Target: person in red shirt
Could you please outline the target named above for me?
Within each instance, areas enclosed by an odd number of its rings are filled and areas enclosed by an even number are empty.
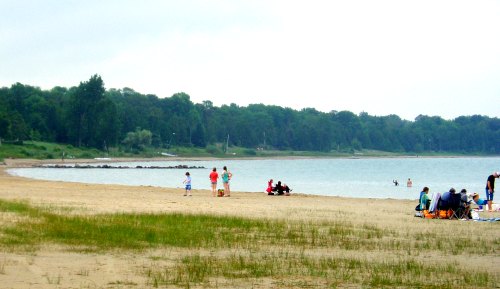
[[[211,180],[211,185],[213,197],[216,197],[217,195],[217,181],[219,177],[217,172],[215,166],[212,170],[212,171],[209,176],[210,182]]]
[[[274,195],[273,191],[272,193],[273,187],[273,179],[270,179],[268,182],[268,186],[266,190],[269,196],[270,195]]]

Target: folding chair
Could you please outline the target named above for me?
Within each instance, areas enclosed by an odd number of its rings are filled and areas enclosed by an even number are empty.
[[[431,201],[428,207],[427,206],[428,210],[427,215],[425,215],[425,212],[423,217],[430,218],[436,218],[439,216],[438,213],[438,204],[441,196],[440,193],[435,193],[431,199]]]
[[[467,215],[467,210],[465,205],[462,201],[462,197],[460,193],[454,193],[456,194],[451,194],[449,204],[449,209],[452,213],[450,215],[449,219],[454,219],[452,218],[460,219],[465,218]]]

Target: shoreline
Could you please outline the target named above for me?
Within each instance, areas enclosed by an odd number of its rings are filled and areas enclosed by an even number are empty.
[[[386,158],[391,159],[422,158],[500,158],[500,155],[445,155],[441,156],[421,155],[403,155],[385,156],[354,155],[350,156],[277,156],[255,157],[236,157],[234,156],[221,158],[219,157],[183,157],[179,156],[165,157],[154,157],[150,158],[142,157],[129,157],[107,158],[79,159],[40,159],[18,158],[5,158],[3,162],[5,166],[12,168],[23,167],[30,166],[34,164],[43,164],[88,163],[111,163],[134,162],[138,162],[142,161],[147,162],[178,161],[189,161],[234,160],[289,160],[312,159],[373,159]]]
[[[0,169],[4,173],[13,177],[50,182],[73,183],[93,185],[114,186],[147,187],[154,187],[159,189],[172,190],[179,190],[179,187],[168,187],[148,185],[134,185],[106,183],[90,183],[70,181],[50,180],[39,178],[32,178],[18,175],[8,172],[9,169],[39,167],[45,165],[69,165],[74,164],[83,165],[87,164],[91,165],[96,163],[115,164],[130,162],[151,162],[174,161],[217,161],[221,159],[217,158],[188,158],[181,157],[177,158],[161,159],[137,158],[131,159],[128,158],[104,160],[100,159],[78,159],[72,162],[50,159],[43,160],[31,159],[8,159],[4,166],[0,165]],[[344,198],[352,201],[361,200],[389,200],[412,201],[418,202],[418,199],[408,199],[392,198],[388,197],[384,198],[370,197],[349,197],[338,195],[326,195],[310,193],[301,193],[294,192],[292,196],[328,197],[326,198]],[[232,191],[232,193],[253,194],[261,195],[265,196],[264,191],[260,192],[254,191]],[[280,159],[292,160],[307,159],[315,159],[307,157],[304,158],[289,157]],[[242,158],[231,158],[230,160],[259,160],[261,159],[251,158],[246,159]],[[210,189],[197,189],[197,191],[211,193]]]
[[[101,187],[105,190],[110,188],[114,189],[119,188],[127,188],[127,191],[142,188],[148,188],[157,191],[167,192],[170,194],[176,192],[183,192],[184,188],[174,187],[164,187],[149,185],[106,184],[65,181],[38,179],[15,175],[8,172],[9,169],[22,168],[29,168],[42,165],[51,164],[59,165],[72,163],[77,164],[84,164],[103,163],[102,159],[79,159],[71,160],[71,162],[52,159],[39,160],[35,159],[6,159],[2,165],[0,162],[0,176],[4,177],[8,180],[18,183],[22,180],[34,182],[38,182],[42,184],[64,184],[68,186],[87,187]],[[335,195],[324,195],[318,194],[294,193],[290,196],[268,196],[263,192],[239,191],[231,191],[232,194],[257,196],[266,198],[275,197],[278,199],[285,198],[321,198],[343,200],[347,202],[357,203],[362,202],[373,202],[371,201],[381,202],[386,201],[399,202],[403,205],[409,203],[414,204],[410,212],[414,213],[413,207],[419,202],[417,198],[406,199],[392,198],[388,197],[384,198],[368,197],[350,197]],[[110,159],[103,162],[109,163],[138,162],[144,161],[147,162],[158,162],[170,160],[175,161],[201,161],[220,160],[220,158],[205,157],[200,158],[173,157],[168,159],[162,158],[131,158]],[[211,191],[208,189],[196,189],[192,191],[206,195],[211,196]],[[282,159],[311,159],[308,157],[287,157]],[[258,160],[254,158],[248,158],[248,160]],[[233,158],[240,161],[243,158]]]
[[[153,204],[154,199],[160,200],[174,204],[181,204],[184,188],[175,188],[144,185],[139,186],[110,184],[97,184],[35,179],[9,174],[7,170],[15,168],[28,168],[34,165],[52,163],[69,163],[58,160],[6,159],[4,165],[0,165],[0,198],[11,200],[27,200],[36,204],[54,204],[73,207],[76,202],[95,212],[120,212],[124,211],[145,212],[155,212],[163,210],[161,204]],[[241,215],[236,208],[240,205],[246,206],[248,212],[242,215],[250,216],[254,215],[252,211],[258,212],[272,209],[275,204],[287,204],[282,210],[289,210],[288,206],[300,205],[304,201],[311,201],[321,203],[321,207],[340,202],[344,205],[354,208],[358,203],[379,203],[386,202],[397,203],[400,208],[406,205],[414,208],[415,200],[384,198],[362,198],[294,193],[290,196],[268,196],[263,192],[243,192],[235,191],[231,192],[231,198],[215,198],[211,196],[211,191],[207,189],[193,189],[194,200],[199,208],[195,209],[187,207],[183,204],[177,208],[171,205],[167,206],[166,211],[182,211],[230,214],[235,213]],[[101,160],[81,159],[75,163],[91,163],[102,162]],[[233,205],[221,208],[213,207],[218,201]],[[129,159],[114,160],[120,162],[140,161],[142,160],[151,161],[151,159],[143,159],[137,158],[133,160]],[[151,201],[135,194],[138,193],[148,194],[152,197]],[[257,202],[257,207],[252,207],[252,204],[244,204],[248,201]],[[113,201],[121,199],[126,200],[126,204]],[[194,159],[180,158],[178,160],[192,160]],[[146,202],[141,204],[141,200]],[[283,216],[288,216],[287,212]],[[98,202],[99,198],[102,202]]]
[[[292,226],[302,226],[307,231],[312,226],[320,226],[326,222],[330,227],[322,229],[336,232],[335,225],[347,228],[342,238],[333,234],[333,244],[366,244],[359,250],[350,249],[347,245],[337,245],[333,248],[327,248],[317,245],[307,247],[307,257],[319,263],[323,257],[341,260],[347,258],[368,264],[399,262],[406,264],[426,264],[430,258],[451,264],[463,272],[490,272],[494,285],[500,274],[500,258],[497,253],[500,234],[497,222],[464,222],[457,220],[430,220],[414,217],[415,200],[354,198],[297,194],[286,197],[270,197],[262,193],[232,192],[229,198],[212,197],[210,190],[192,190],[193,197],[185,197],[183,189],[143,186],[109,185],[40,180],[14,176],[6,172],[7,168],[21,167],[45,161],[28,160],[16,161],[7,160],[7,165],[0,165],[0,200],[25,203],[62,216],[89,216],[123,214],[176,214],[203,215],[257,219],[270,223],[277,221]],[[291,244],[257,246],[256,253],[239,247],[217,248],[208,247],[189,249],[172,246],[152,247],[140,252],[118,249],[102,252],[89,252],[60,243],[44,243],[28,252],[21,245],[0,251],[0,273],[4,286],[11,288],[52,288],[56,285],[62,288],[123,288],[128,286],[144,288],[153,287],[146,270],[160,268],[170,268],[193,255],[210,256],[215,260],[222,260],[230,254],[241,256],[251,255],[258,261],[271,254],[288,265],[288,260],[283,261],[282,253],[291,255],[305,248]],[[486,251],[476,250],[459,251],[455,255],[438,248],[437,243],[441,244],[441,234],[444,241],[460,242],[472,238],[493,244]],[[302,273],[290,276],[251,277],[261,285],[254,288],[285,288],[280,283],[281,278],[301,280]],[[224,280],[216,286],[220,288],[249,287],[248,280],[221,276],[218,280]],[[0,225],[8,227],[19,222],[20,215],[6,211],[0,213]],[[370,244],[395,244],[395,248],[373,249]],[[499,213],[480,212],[481,217],[500,217]],[[423,243],[431,245],[424,252],[417,249]],[[237,232],[252,237],[252,232]],[[406,242],[416,245],[398,247]],[[203,287],[204,283],[191,285],[197,288]],[[360,230],[366,233],[359,236],[354,234]],[[286,288],[304,288],[297,285]],[[354,288],[362,285],[355,283]]]
[[[48,165],[60,166],[85,165],[91,166],[97,164],[105,166],[107,165],[112,166],[115,164],[139,162],[179,162],[178,165],[182,165],[181,161],[191,162],[204,161],[241,160],[245,161],[273,159],[288,160],[319,159],[329,159],[321,157],[291,157],[264,158],[227,158],[199,157],[191,158],[187,157],[133,158],[97,159],[72,159],[68,160],[54,159],[45,159],[41,160],[35,159],[5,159],[3,163],[0,163],[0,169],[10,176],[22,178],[31,179],[31,177],[13,172],[6,172],[10,169],[40,167]],[[411,196],[405,196],[405,198],[390,196],[383,196],[379,197],[373,196],[347,196],[340,194],[335,195],[329,194],[320,194],[312,192],[305,193],[299,192],[294,192],[293,195],[299,195],[323,197],[336,197],[349,199],[355,201],[364,199],[413,201],[418,203],[418,198]],[[145,183],[139,184],[130,184],[118,182],[94,182],[90,183],[80,182],[74,180],[54,180],[39,178],[32,178],[35,180],[41,180],[53,182],[78,183],[83,184],[89,184],[113,186],[124,186],[141,187],[146,186],[169,190],[179,190],[183,186],[166,186],[155,184],[149,184]],[[243,190],[241,191],[231,191],[241,193],[254,193],[259,194],[265,191],[251,191]],[[209,188],[202,188],[198,191],[203,191],[210,192]],[[429,158],[443,158],[434,156]],[[134,164],[130,168],[135,169]],[[445,157],[448,158],[459,158],[457,157]],[[114,168],[102,168],[105,169],[116,169]],[[374,157],[377,158],[387,158],[385,157]],[[152,169],[156,166],[152,164]],[[369,156],[367,159],[373,158]]]

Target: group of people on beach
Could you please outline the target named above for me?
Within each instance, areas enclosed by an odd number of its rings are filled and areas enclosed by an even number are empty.
[[[227,166],[223,166],[223,172],[219,175],[216,168],[214,167],[208,176],[210,181],[212,194],[213,197],[230,197],[231,193],[230,186],[230,181],[233,175],[227,168]],[[270,179],[266,191],[268,195],[282,195],[289,196],[292,189],[287,185],[278,180],[277,185],[273,186],[273,179]],[[192,181],[190,173],[186,171],[185,175],[186,177],[183,183],[185,185],[185,189],[184,196],[192,196],[191,192],[192,188]],[[223,189],[217,189],[218,179],[221,179],[223,184]]]
[[[435,208],[431,208],[431,199],[428,194],[430,190],[428,186],[423,188],[419,198],[419,205],[417,205],[416,210],[422,212],[429,210],[447,210],[454,207],[462,211],[462,215],[470,218],[471,209],[470,205],[474,202],[478,206],[478,210],[482,211],[484,206],[488,205],[488,211],[493,212],[493,200],[495,183],[495,179],[500,177],[500,172],[494,172],[487,178],[485,190],[486,196],[486,200],[481,199],[478,193],[468,193],[466,189],[462,189],[458,194],[454,188],[442,194],[438,194],[436,199],[437,203]]]
[[[217,169],[214,167],[209,175],[210,183],[211,181],[212,196],[214,197],[219,196],[230,197],[230,185],[229,183],[232,177],[232,173],[228,171],[227,166],[223,166],[223,171],[220,177],[222,180],[223,185],[224,189],[221,191],[222,195],[218,195],[217,184],[219,178],[219,174],[217,173]]]
[[[227,167],[224,165],[222,174],[219,176],[215,167],[214,167],[209,175],[209,179],[211,184],[211,188],[213,197],[219,196],[230,197],[230,181],[232,177],[232,173],[228,171]],[[185,191],[184,196],[192,196],[191,191],[192,188],[191,185],[192,180],[189,172],[185,172],[186,178],[183,182],[185,185]],[[217,185],[219,179],[221,177],[224,189],[218,190]],[[218,194],[219,190],[223,194],[221,195]]]
[[[273,186],[273,179],[270,179],[268,182],[268,186],[266,190],[267,194],[270,195],[282,195],[289,196],[291,191],[292,191],[289,187],[289,186],[283,183],[283,185],[279,180],[275,186]]]

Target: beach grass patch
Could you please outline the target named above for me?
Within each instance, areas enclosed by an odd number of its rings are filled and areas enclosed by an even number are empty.
[[[148,279],[149,286],[160,287],[175,285],[180,286],[193,286],[200,285],[209,287],[216,286],[216,281],[241,279],[246,283],[253,280],[271,279],[273,283],[286,287],[331,287],[360,285],[372,288],[400,288],[404,287],[419,288],[487,288],[494,284],[490,275],[484,272],[469,272],[459,268],[453,264],[449,265],[429,264],[412,260],[375,261],[366,259],[346,258],[331,256],[316,257],[300,253],[288,253],[242,254],[233,254],[227,257],[215,256],[204,256],[197,254],[184,257],[172,266],[160,266],[156,264],[145,269],[144,273]],[[302,280],[298,286],[297,279]]]
[[[0,243],[6,245],[18,245],[22,244],[33,245],[48,242],[64,244],[75,248],[81,247],[87,251],[98,250],[128,249],[141,250],[156,247],[253,249],[262,246],[285,246],[303,248],[333,248],[350,251],[399,251],[403,249],[408,252],[431,251],[459,255],[470,250],[479,251],[485,254],[497,253],[499,248],[499,240],[478,237],[472,240],[464,235],[445,234],[424,236],[417,229],[399,232],[380,227],[370,223],[359,225],[343,221],[294,221],[242,218],[244,217],[183,214],[179,213],[159,214],[126,214],[78,215],[66,214],[68,210],[61,210],[50,207],[33,207],[26,203],[0,200],[0,212],[10,212],[20,215],[18,222],[0,229],[1,234]],[[477,243],[485,244],[478,248]]]
[[[334,220],[310,221],[292,221],[280,219],[265,219],[195,214],[170,213],[166,214],[133,213],[82,215],[48,206],[35,207],[23,202],[0,201],[0,213],[16,214],[16,222],[0,228],[0,244],[4,247],[22,250],[34,250],[44,244],[64,244],[68,250],[88,252],[113,252],[128,251],[135,253],[158,248],[173,250],[176,254],[150,258],[151,265],[145,265],[140,273],[147,278],[148,285],[155,287],[217,287],[220,282],[236,285],[264,283],[284,287],[353,287],[402,288],[491,288],[498,284],[498,274],[477,271],[446,260],[446,256],[454,256],[478,251],[480,247],[488,248],[481,253],[495,255],[498,251],[500,241],[487,235],[471,239],[462,234],[453,234],[453,228],[443,227],[439,234],[426,234],[417,228],[405,228],[400,231],[369,222],[359,224]],[[47,283],[56,285],[61,282],[61,276],[47,276]],[[426,261],[420,252],[436,257]],[[88,276],[88,270],[80,270],[79,275]]]
[[[31,206],[26,202],[14,202],[10,201],[0,200],[0,212],[9,212],[13,213],[26,214],[38,212],[39,210],[34,208]]]
[[[87,216],[71,215],[61,215],[39,208],[32,207],[24,203],[0,201],[0,212],[13,212],[31,217],[22,219],[12,226],[0,229],[3,234],[0,242],[5,245],[16,245],[24,243],[31,245],[47,242],[59,243],[69,245],[75,248],[79,246],[101,250],[124,249],[145,249],[153,247],[164,246],[196,248],[201,247],[207,248],[234,247],[253,247],[255,239],[272,240],[279,239],[280,232],[284,232],[286,226],[284,222],[269,222],[265,220],[248,219],[236,217],[178,214],[111,214]]]

